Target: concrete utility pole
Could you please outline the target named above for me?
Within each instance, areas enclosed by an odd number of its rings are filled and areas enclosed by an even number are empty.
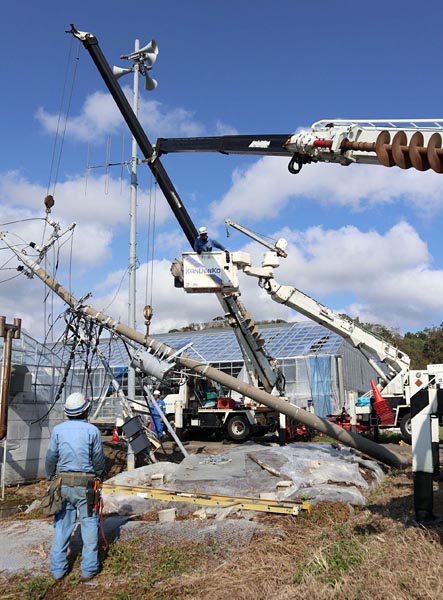
[[[348,446],[355,448],[384,463],[399,468],[403,468],[410,465],[410,461],[404,457],[358,434],[348,431],[337,425],[314,415],[301,408],[282,399],[241,381],[210,366],[183,354],[178,356],[177,351],[165,345],[150,337],[138,332],[115,320],[110,316],[90,306],[80,305],[78,301],[52,277],[25,254],[18,249],[7,237],[5,233],[0,233],[0,238],[28,268],[48,286],[56,292],[68,305],[112,330],[164,357],[170,357],[175,356],[176,363],[241,394],[305,424],[309,427],[330,436]]]
[[[130,202],[130,225],[129,248],[128,277],[128,323],[132,329],[136,330],[136,280],[137,258],[137,198],[138,180],[137,176],[138,156],[138,145],[136,139],[132,135]],[[157,44],[153,41],[140,50],[140,42],[136,38],[134,46],[134,52],[128,55],[122,55],[120,59],[129,59],[133,61],[132,67],[127,69],[113,67],[113,73],[117,79],[129,73],[133,72],[133,112],[138,118],[139,92],[139,74],[145,75],[146,80],[145,89],[152,90],[157,87],[157,82],[149,77],[148,73],[156,59],[158,51]],[[127,398],[135,401],[136,391],[136,381],[135,370],[131,365],[132,357],[130,357],[128,365]],[[128,468],[135,468],[135,457],[128,453]]]
[[[138,157],[137,152],[138,148],[136,140],[132,136],[131,171],[130,218],[129,260],[128,270],[129,280],[128,317],[129,326],[136,330],[136,278],[137,256],[137,189],[138,185],[137,172]],[[134,81],[133,82],[133,111],[138,116],[139,88],[139,66],[136,60],[133,66]],[[135,401],[136,389],[136,382],[135,371],[131,365],[131,359],[130,357],[128,368],[128,398]],[[138,52],[140,47],[138,38],[135,42],[134,52]]]

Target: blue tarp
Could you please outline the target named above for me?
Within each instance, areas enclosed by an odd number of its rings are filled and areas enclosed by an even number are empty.
[[[311,393],[314,406],[315,415],[321,417],[325,417],[331,414],[331,356],[314,356],[309,357],[310,375],[310,381]]]

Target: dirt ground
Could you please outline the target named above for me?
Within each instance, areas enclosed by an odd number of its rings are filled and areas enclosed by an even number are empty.
[[[299,597],[305,600],[403,600],[440,599],[443,595],[443,577],[440,572],[443,561],[443,525],[438,524],[425,528],[415,522],[412,475],[410,469],[399,471],[391,469],[382,485],[374,491],[366,508],[353,508],[345,504],[323,502],[315,507],[310,515],[304,513],[296,517],[264,514],[253,519],[270,526],[270,533],[257,535],[244,547],[233,543],[175,543],[172,538],[157,537],[121,540],[102,553],[102,572],[89,583],[80,583],[78,559],[71,573],[62,581],[54,582],[50,576],[29,576],[0,577],[0,596],[2,600],[29,599],[98,599],[104,596],[122,600],[142,599],[159,600],[187,599],[200,600],[287,600]],[[125,444],[105,441],[110,477],[126,468]],[[24,506],[41,494],[45,484],[41,483],[9,490],[11,497]],[[186,446],[189,453],[216,454],[232,447],[221,442],[193,441]],[[434,484],[434,506],[436,514],[443,514],[443,489],[437,480]],[[181,459],[169,442],[157,455],[159,460]],[[410,455],[410,448],[391,444],[391,450]],[[148,513],[140,518],[147,521],[158,519],[156,515]]]

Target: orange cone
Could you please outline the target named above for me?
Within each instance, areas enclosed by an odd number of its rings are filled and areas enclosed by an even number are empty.
[[[112,440],[110,441],[115,443],[120,441],[119,438],[118,433],[118,429],[116,425],[115,424],[113,431]]]
[[[371,379],[370,383],[372,388],[374,400],[373,405],[375,412],[377,416],[380,420],[380,424],[386,426],[393,425],[395,420],[394,413],[390,404],[388,400],[382,397],[382,396],[374,381]]]

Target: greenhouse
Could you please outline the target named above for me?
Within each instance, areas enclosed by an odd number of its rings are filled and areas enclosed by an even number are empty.
[[[371,378],[376,380],[376,374],[362,353],[338,335],[311,321],[271,324],[259,326],[268,356],[277,360],[286,382],[285,392],[289,401],[303,408],[311,408],[319,416],[341,413],[343,406],[349,407],[349,397],[351,393],[357,397],[369,392]],[[176,350],[184,349],[187,355],[212,366],[230,375],[246,380],[243,356],[233,330],[229,328],[212,328],[199,331],[178,332],[154,335],[155,339]],[[92,373],[96,406],[95,417],[97,423],[107,423],[114,418],[117,399],[113,397],[105,367],[97,361]],[[114,375],[126,392],[128,352],[122,341],[117,338],[107,343],[105,354]],[[163,396],[172,391],[179,374],[175,373],[162,383],[160,387]]]
[[[12,340],[11,365],[11,372],[9,388],[6,437],[2,441],[0,451],[2,485],[36,480],[44,478],[44,460],[52,428],[63,419],[63,409],[65,394],[81,389],[81,382],[74,372],[69,373],[65,388],[61,385],[66,367],[59,356],[21,330],[21,338]],[[4,339],[0,337],[0,359],[3,369],[4,351]]]
[[[50,350],[22,331],[21,339],[13,340],[7,436],[3,443],[1,461],[6,454],[6,464],[2,469],[2,480],[8,484],[44,477],[44,458],[52,427],[63,419],[63,406],[65,395],[78,390],[86,391],[93,401],[91,421],[103,426],[113,426],[121,412],[120,401],[111,382],[112,376],[127,393],[128,347],[119,337],[100,340],[100,353],[96,349],[87,361],[84,354],[75,356],[69,346],[57,344]],[[311,321],[271,324],[259,326],[264,341],[267,356],[277,360],[286,382],[285,392],[290,402],[314,411],[319,417],[340,413],[343,406],[348,407],[351,392],[357,397],[369,392],[371,378],[375,380],[376,374],[362,354],[338,335]],[[176,350],[185,349],[185,353],[230,375],[248,380],[241,350],[232,328],[212,328],[199,331],[179,332],[155,335],[155,339]],[[163,396],[173,392],[182,373],[174,371],[159,385]],[[142,401],[142,389],[138,382],[135,401]],[[0,338],[0,348],[3,357],[3,340]]]

